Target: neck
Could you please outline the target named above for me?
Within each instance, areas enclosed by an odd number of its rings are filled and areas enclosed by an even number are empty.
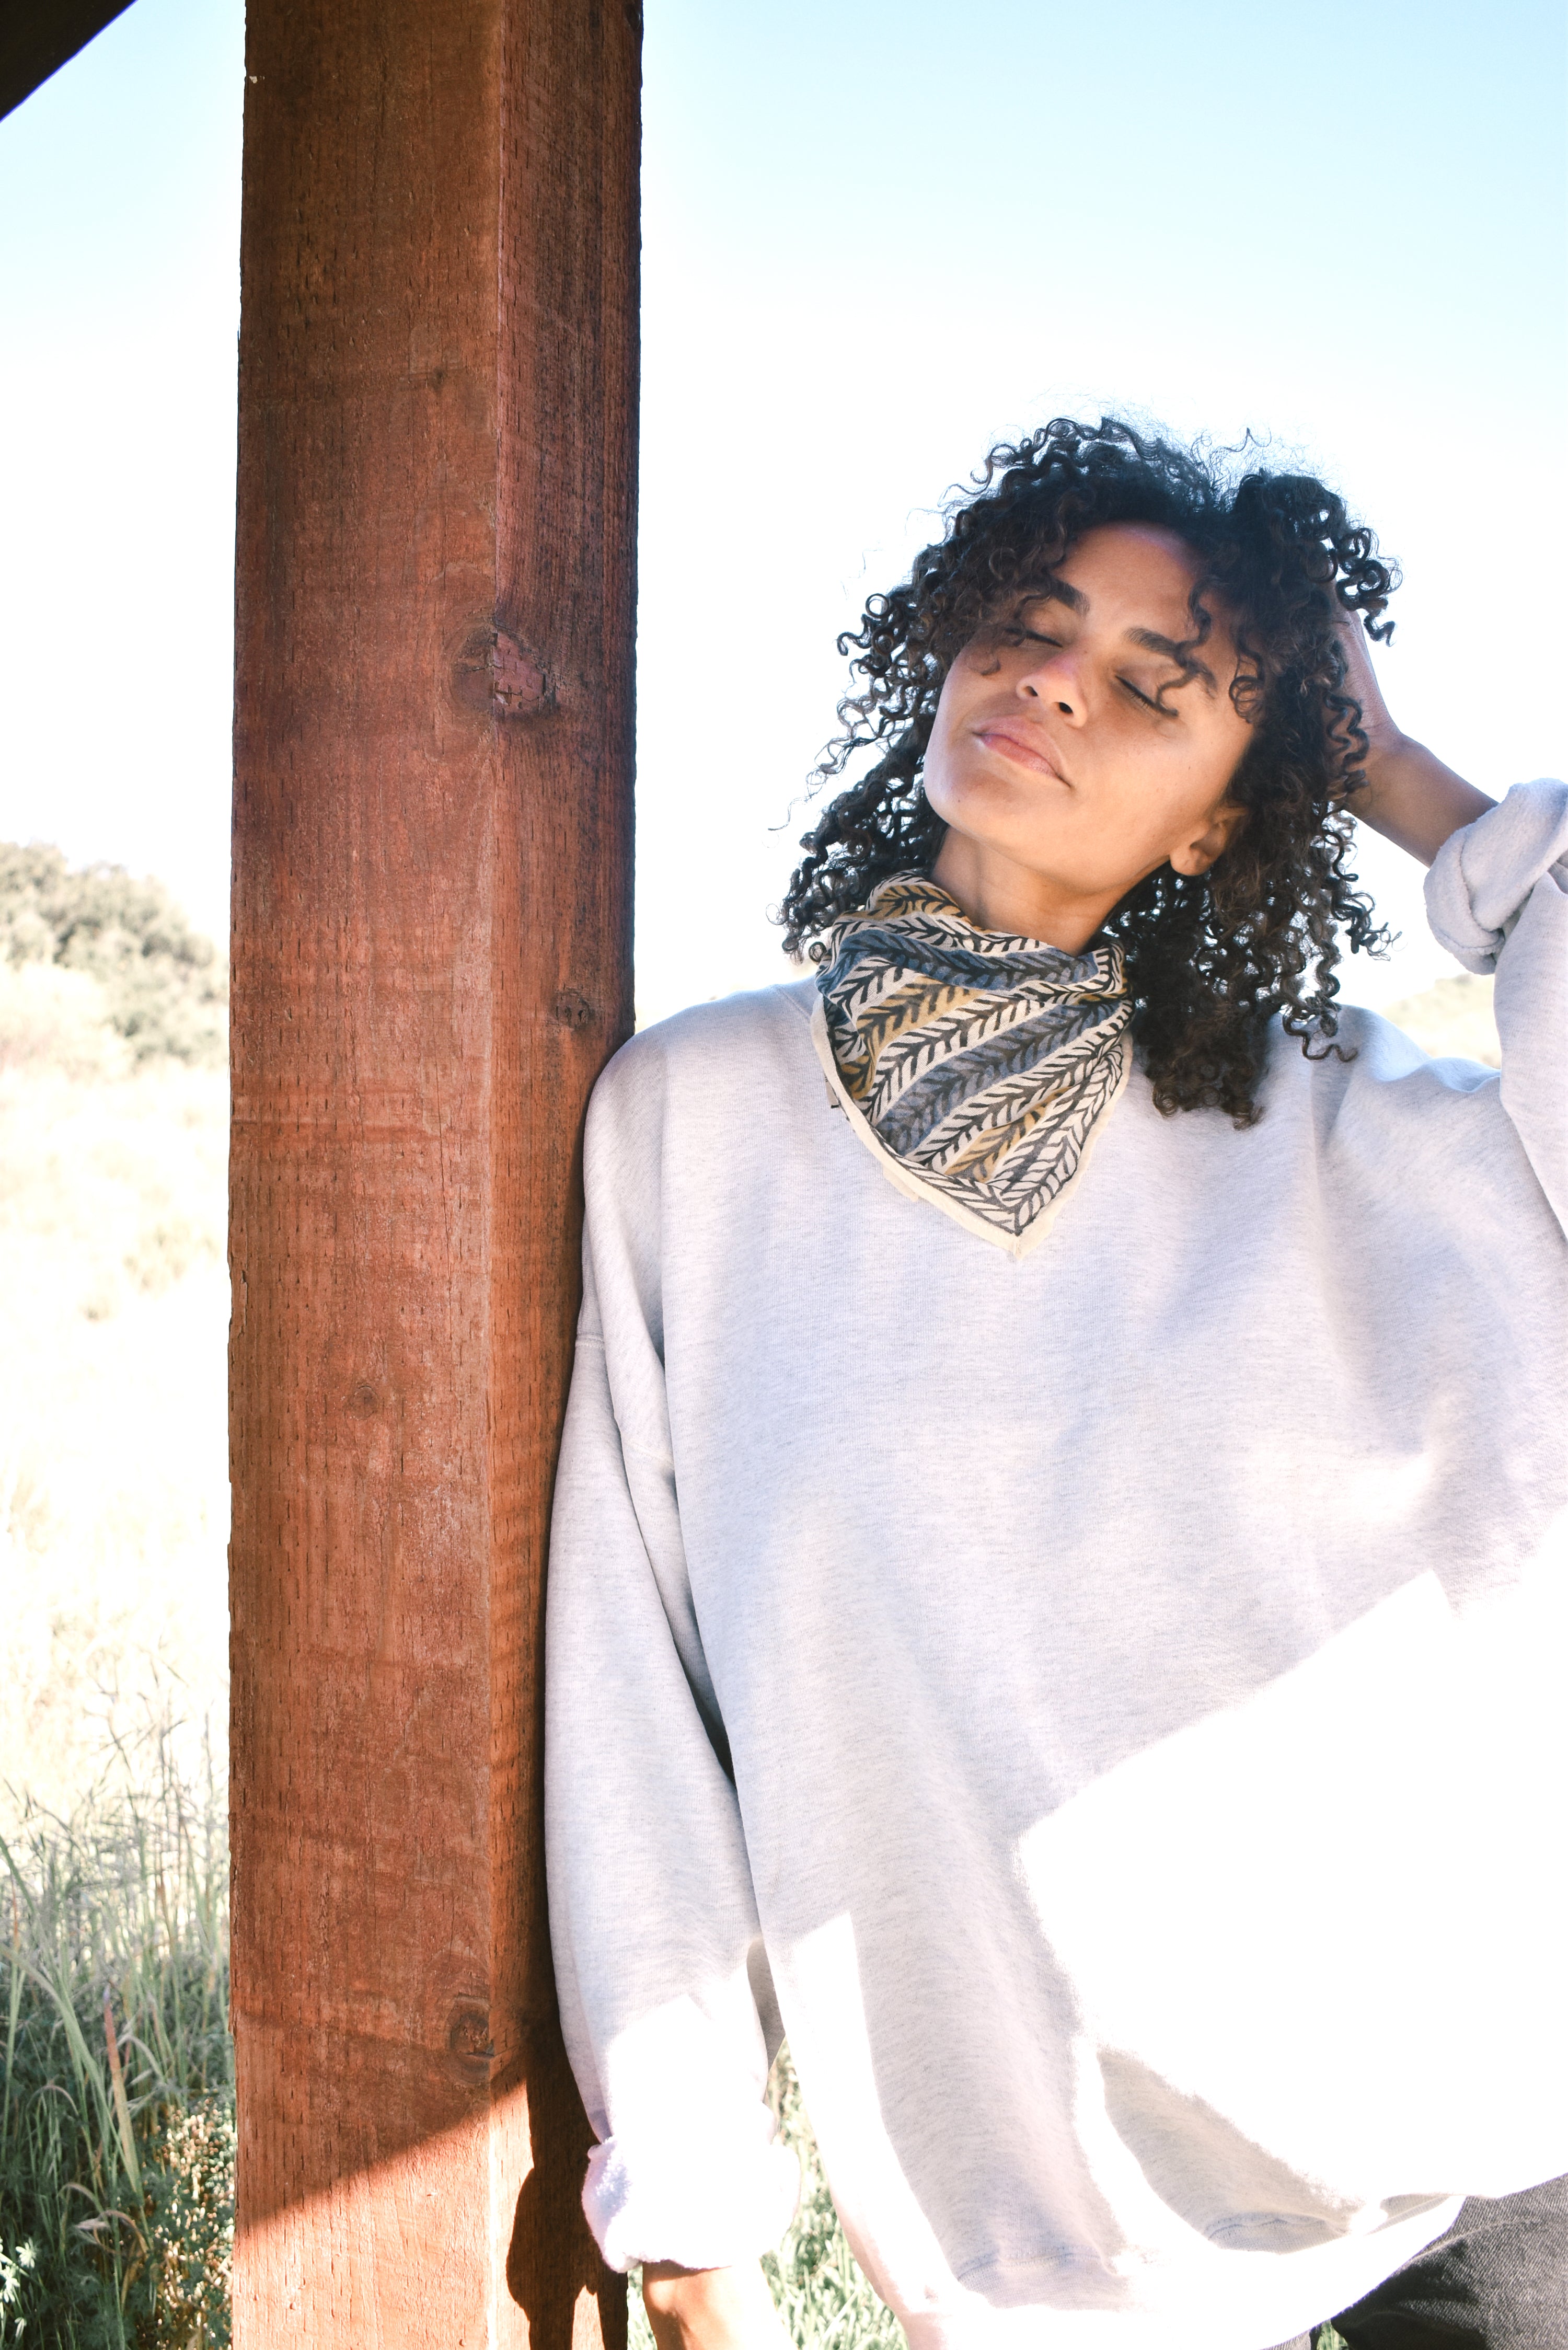
[[[932,878],[955,901],[967,919],[978,928],[1027,937],[1075,955],[1083,951],[1117,902],[1116,897],[1085,897],[950,828],[932,868]]]

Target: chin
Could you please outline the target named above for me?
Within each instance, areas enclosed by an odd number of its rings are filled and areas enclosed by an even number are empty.
[[[1031,835],[1046,838],[1054,828],[1048,820],[1043,825],[1040,795],[1020,782],[988,772],[933,793],[927,787],[927,800],[951,832],[991,852],[1018,856]]]

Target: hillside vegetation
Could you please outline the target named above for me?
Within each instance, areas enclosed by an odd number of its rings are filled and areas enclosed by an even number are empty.
[[[0,1826],[25,1786],[36,1801],[70,1812],[113,1743],[171,1714],[186,1721],[194,1751],[207,1717],[221,1738],[226,1682],[225,1178],[226,1174],[225,967],[159,886],[102,865],[73,871],[56,848],[0,845],[0,1618],[7,1627],[5,1701],[0,1712]]]
[[[227,984],[224,964],[212,942],[193,931],[161,884],[104,863],[72,868],[57,847],[0,843],[0,1068],[47,1066],[91,1078],[167,1061],[196,1067],[221,1068],[226,1061]]]

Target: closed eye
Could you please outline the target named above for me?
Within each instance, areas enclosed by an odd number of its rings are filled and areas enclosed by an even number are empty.
[[[1144,707],[1161,715],[1173,715],[1177,713],[1166,709],[1162,703],[1141,691],[1130,679],[1123,677],[1118,681],[1135,700]]]

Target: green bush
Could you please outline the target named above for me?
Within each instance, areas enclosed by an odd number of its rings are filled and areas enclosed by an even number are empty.
[[[769,2093],[783,2137],[794,2147],[802,2169],[802,2192],[794,2220],[777,2253],[765,2254],[763,2264],[786,2330],[799,2350],[902,2350],[904,2337],[898,2323],[867,2281],[851,2252],[833,2201],[802,2099],[793,2063],[785,2046],[775,2062]]]
[[[777,2307],[794,2350],[903,2350],[904,2335],[896,2320],[873,2290],[854,2259],[836,2212],[801,2097],[797,2077],[787,2047],[780,2051],[769,2084],[769,2097],[783,2137],[794,2150],[801,2164],[802,2189],[796,2215],[777,2252],[764,2255],[763,2264]],[[652,2333],[642,2304],[640,2271],[633,2270],[628,2280],[628,2350],[654,2350]]]
[[[228,2344],[234,2147],[233,2062],[227,2030],[227,1860],[221,1792],[212,1782],[194,1792],[174,1773],[166,1733],[119,1759],[113,1774],[66,1821],[24,1807],[21,1828],[0,1850],[7,1932],[0,1946],[0,2028],[5,2033],[5,2079],[0,2093],[0,2343],[21,2339],[29,2350],[207,2350]]]
[[[46,965],[95,983],[109,1025],[137,1063],[165,1058],[216,1066],[225,1058],[227,983],[224,963],[211,941],[194,931],[160,882],[132,877],[122,868],[102,863],[73,868],[57,848],[42,845],[0,844],[0,967],[16,972]]]

